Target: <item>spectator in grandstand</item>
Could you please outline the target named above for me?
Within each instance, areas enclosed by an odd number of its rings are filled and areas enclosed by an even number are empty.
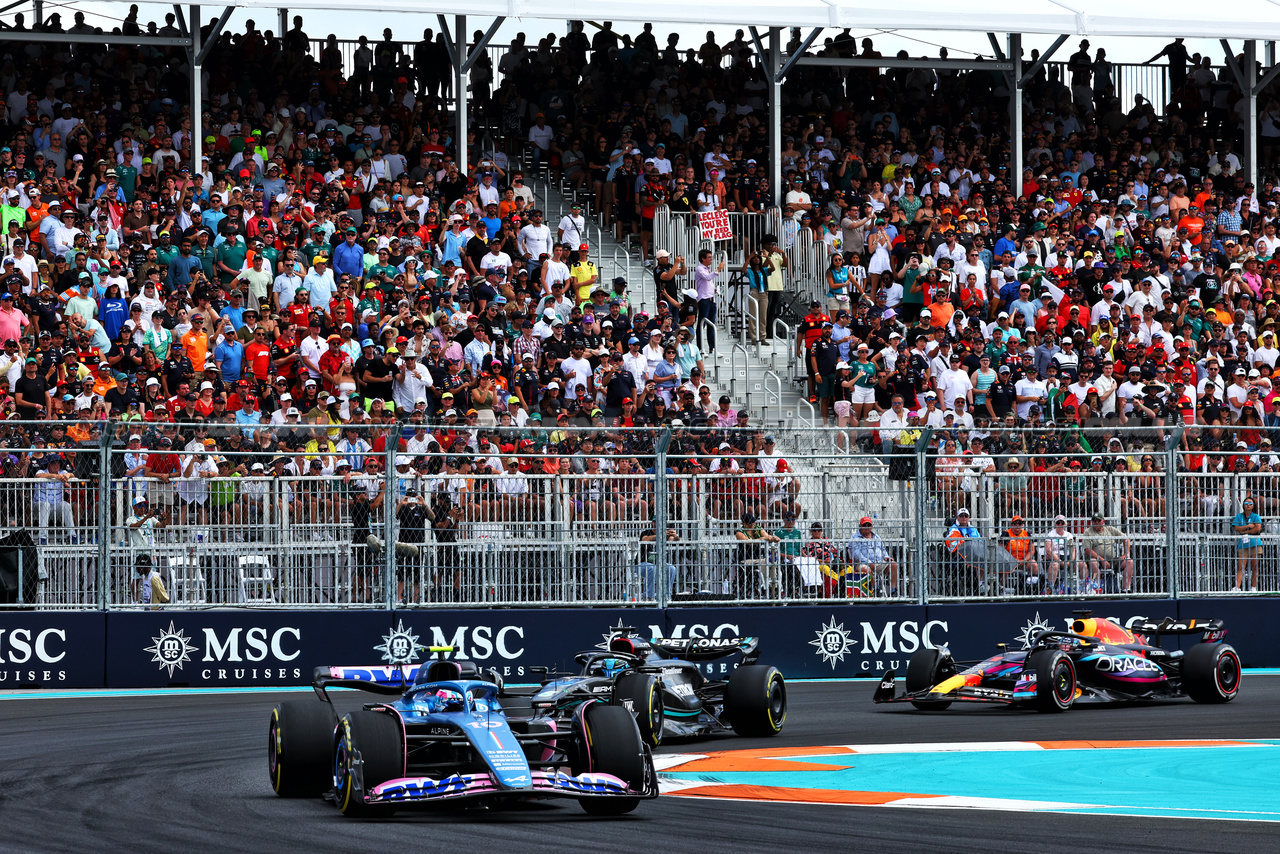
[[[1090,525],[1079,537],[1080,555],[1088,564],[1092,592],[1106,592],[1102,577],[1103,572],[1113,575],[1120,571],[1119,592],[1128,593],[1133,589],[1134,563],[1131,553],[1131,542],[1118,528],[1106,524],[1103,514],[1095,511],[1091,517]]]
[[[755,514],[750,512],[744,512],[741,517],[741,525],[735,533],[735,538],[739,541],[736,566],[731,579],[731,585],[736,598],[754,598],[767,577],[769,563],[772,558],[767,544],[780,542],[777,536],[764,530]]]
[[[155,531],[166,528],[171,520],[168,508],[151,508],[145,496],[139,496],[133,500],[132,511],[125,521],[129,534],[130,545],[134,551],[134,569],[138,576],[135,586],[135,600],[145,605],[168,603],[169,598],[158,570],[156,553]]]
[[[1241,511],[1235,515],[1232,521],[1232,532],[1237,535],[1236,551],[1236,577],[1232,592],[1243,591],[1247,572],[1250,582],[1249,592],[1256,592],[1258,581],[1258,560],[1261,544],[1261,535],[1263,528],[1261,517],[1256,511],[1256,502],[1252,496],[1247,496],[1241,503]]]
[[[987,562],[982,551],[982,538],[980,530],[972,525],[970,513],[966,507],[960,507],[956,512],[954,522],[949,529],[945,539],[945,548],[952,559],[976,572],[980,591],[985,588],[987,576]]]
[[[1010,520],[1009,526],[1001,538],[1001,545],[1013,560],[1015,569],[1026,574],[1027,585],[1034,591],[1034,586],[1040,583],[1040,567],[1036,557],[1035,547],[1021,515],[1014,515]]]
[[[34,497],[39,528],[39,540],[42,545],[48,543],[49,525],[51,519],[64,529],[64,535],[71,544],[78,542],[75,530],[75,523],[71,504],[68,499],[68,486],[75,479],[73,473],[63,469],[64,461],[63,456],[56,452],[48,452],[42,460],[36,462],[37,470],[34,475],[39,481],[34,491]]]
[[[1075,589],[1082,578],[1084,563],[1079,558],[1076,536],[1067,529],[1067,518],[1058,514],[1053,521],[1053,526],[1044,536],[1045,558],[1048,572],[1047,581],[1051,592],[1064,593]],[[1064,569],[1067,574],[1060,584],[1059,579]]]
[[[852,537],[848,545],[849,558],[857,568],[858,575],[871,579],[871,586],[874,591],[884,591],[889,597],[898,596],[898,565],[875,530],[872,518],[864,516],[859,521],[858,529]]]
[[[655,528],[650,527],[641,532],[639,540],[639,562],[637,569],[642,581],[642,597],[646,600],[653,600],[659,587],[659,579],[658,568],[655,562],[656,548],[653,544],[657,542],[658,536]],[[666,584],[668,598],[673,594],[677,580],[678,572],[674,564],[668,559],[664,566],[662,580]],[[680,542],[680,538],[675,528],[666,528],[664,540],[668,543]]]

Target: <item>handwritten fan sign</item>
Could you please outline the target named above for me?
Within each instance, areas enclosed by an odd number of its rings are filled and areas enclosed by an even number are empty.
[[[733,235],[730,225],[730,219],[727,211],[721,211],[702,212],[698,213],[698,220],[700,231],[700,239],[714,241],[731,239]]]

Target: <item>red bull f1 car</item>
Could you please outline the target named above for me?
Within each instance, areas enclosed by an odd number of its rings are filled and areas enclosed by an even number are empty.
[[[502,680],[495,672],[481,673],[473,662],[441,659],[420,665],[316,668],[312,685],[321,701],[285,702],[274,707],[269,724],[268,768],[273,789],[282,797],[326,796],[347,816],[381,815],[416,805],[469,802],[496,803],[518,799],[562,798],[576,800],[592,815],[619,815],[633,811],[641,800],[658,796],[658,782],[651,754],[627,709],[594,699],[581,702],[567,721],[543,715],[508,715],[501,704]],[[388,697],[339,718],[325,692],[332,687],[352,688]],[[441,655],[452,649],[437,647]]]
[[[541,687],[525,694],[535,714],[564,722],[571,721],[584,701],[601,700],[627,709],[633,714],[643,740],[655,748],[665,738],[691,738],[731,732],[744,736],[767,737],[781,732],[787,713],[786,684],[777,668],[759,664],[759,638],[750,637],[667,639],[646,639],[626,627],[608,642],[607,649],[591,649],[574,656],[580,668],[576,673],[544,673]],[[711,678],[724,671],[728,678]],[[513,691],[503,696],[517,696]]]
[[[908,663],[904,693],[897,693],[893,670],[885,672],[872,700],[876,703],[910,702],[917,709],[932,711],[947,709],[953,702],[995,703],[1053,712],[1065,711],[1077,702],[1117,702],[1189,697],[1199,703],[1226,703],[1238,695],[1242,667],[1236,650],[1221,641],[1226,633],[1221,620],[1182,620],[1140,621],[1126,628],[1108,619],[1090,617],[1090,612],[1078,611],[1068,631],[1049,630],[1038,633],[1027,650],[1005,651],[977,663],[955,663],[947,649],[927,649],[917,652]],[[1185,651],[1161,647],[1162,637],[1201,634],[1201,641]]]

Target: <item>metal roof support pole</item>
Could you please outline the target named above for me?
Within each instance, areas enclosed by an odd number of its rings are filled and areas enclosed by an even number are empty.
[[[782,147],[782,80],[778,73],[782,64],[781,41],[781,28],[770,28],[768,43],[768,64],[766,68],[766,74],[769,84],[769,135],[770,157],[769,172],[774,201],[780,208],[785,198],[782,177],[781,151]]]
[[[453,63],[458,94],[456,114],[458,139],[456,156],[460,171],[466,176],[469,167],[467,145],[468,121],[467,80],[473,66],[483,55],[493,36],[504,21],[506,17],[497,16],[475,45],[468,50],[466,36],[466,15],[456,15],[455,36],[450,56]]]
[[[1068,36],[1064,34],[1059,36],[1051,46],[1028,68],[1021,78],[1023,87],[1029,83],[1063,44],[1067,41]]]
[[[191,77],[191,171],[192,175],[203,174],[202,164],[204,137],[206,130],[203,125],[202,67],[210,52],[216,45],[234,7],[226,6],[211,28],[207,41],[202,41],[201,7],[193,4],[189,10],[189,40],[187,46]]]
[[[1246,107],[1244,118],[1243,137],[1244,145],[1242,153],[1247,179],[1257,189],[1259,172],[1257,162],[1257,96],[1260,88],[1257,71],[1256,54],[1256,42],[1252,40],[1245,40],[1242,56],[1243,64],[1239,63],[1227,39],[1220,39],[1225,61],[1245,99]],[[1274,76],[1274,69],[1270,69],[1264,80],[1263,86]]]
[[[43,0],[34,0],[33,5],[33,23],[37,26],[42,26],[44,22],[43,5]]]
[[[281,40],[288,31],[288,10],[285,6],[278,9],[278,31],[277,35]]]
[[[996,34],[988,31],[987,36],[997,60],[1004,60],[1005,56],[1001,48]]]
[[[461,175],[466,176],[469,170],[467,144],[468,112],[466,61],[466,15],[456,15],[455,20],[454,50],[452,55],[456,96],[455,107],[456,129],[455,155]]]
[[[1260,173],[1258,161],[1258,94],[1257,89],[1258,71],[1256,59],[1256,40],[1247,40],[1244,44],[1244,78],[1241,82],[1241,88],[1247,104],[1243,131],[1245,167],[1248,181],[1254,188],[1254,199],[1259,188],[1259,177]]]
[[[202,123],[202,62],[204,58],[201,48],[201,9],[199,5],[191,5],[189,12],[189,27],[190,43],[187,51],[190,70],[191,162],[190,166],[191,176],[203,175],[202,162],[204,138],[204,131]],[[212,38],[216,42],[217,36],[216,31]]]
[[[1009,183],[1015,196],[1021,197],[1023,190],[1022,176],[1023,166],[1023,131],[1022,88],[1023,70],[1021,34],[1009,33],[1007,37],[1007,56],[1012,68],[1008,79],[1009,85],[1009,98],[1010,168]]]

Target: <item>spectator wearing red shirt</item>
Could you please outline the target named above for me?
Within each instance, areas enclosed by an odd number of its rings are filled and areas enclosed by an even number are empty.
[[[271,345],[267,343],[266,330],[259,326],[253,333],[253,340],[245,347],[245,356],[248,367],[254,379],[260,382],[267,382],[270,376],[272,360]]]
[[[286,307],[285,311],[290,322],[299,328],[304,329],[308,327],[311,310],[308,291],[300,287],[295,294],[295,300]]]
[[[291,322],[281,333],[271,347],[270,357],[278,376],[291,380],[297,376],[300,359],[297,350],[298,343],[295,336],[295,327]]]
[[[334,334],[327,337],[328,348],[320,357],[317,365],[323,386],[329,393],[334,393],[337,386],[337,377],[344,364],[352,364],[349,355],[340,348],[342,340],[339,335]]]
[[[822,337],[823,324],[830,324],[830,318],[822,312],[820,302],[815,300],[810,303],[809,312],[797,327],[797,337],[794,356],[798,359],[803,359],[805,364],[809,367],[808,383],[810,402],[817,402],[815,383],[808,352],[816,341]],[[803,346],[804,353],[800,352]]]

